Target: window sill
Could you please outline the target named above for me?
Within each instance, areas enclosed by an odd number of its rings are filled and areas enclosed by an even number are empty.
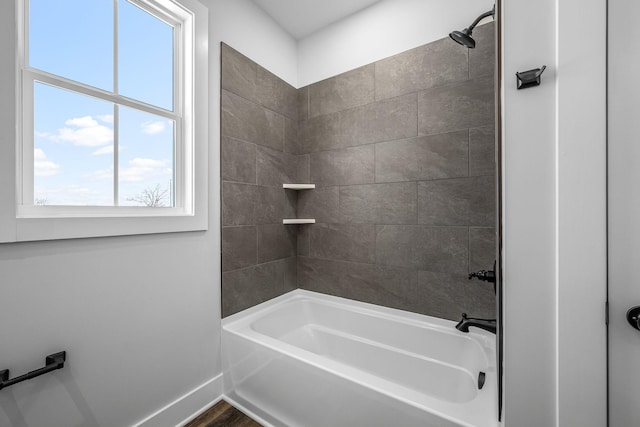
[[[0,236],[2,241],[36,241],[100,237],[164,233],[198,231],[208,230],[208,219],[206,213],[198,215],[168,216],[150,216],[108,217],[102,216],[86,217],[77,217],[15,218],[15,236]]]
[[[19,206],[16,215],[17,219],[32,218],[130,218],[143,217],[147,218],[152,217],[179,217],[192,216],[192,214],[181,208],[161,207],[149,208],[151,207],[93,207],[71,206]]]

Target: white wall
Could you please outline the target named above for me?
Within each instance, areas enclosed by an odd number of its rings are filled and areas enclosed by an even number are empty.
[[[201,0],[210,7],[210,24],[211,38],[210,55],[220,64],[219,45],[221,40],[227,44],[273,73],[293,86],[297,85],[298,76],[297,69],[297,45],[295,40],[272,20],[264,11],[248,0]],[[219,85],[219,76],[212,74],[215,83],[213,86]]]
[[[505,383],[505,422],[507,426],[529,427],[538,426],[556,426],[557,406],[556,380],[557,376],[556,252],[556,117],[557,75],[554,0],[531,1],[504,1],[503,23],[503,110],[503,235]],[[547,64],[542,86],[519,91],[515,89],[515,72],[539,67]]]
[[[558,360],[559,426],[606,426],[607,348],[605,313],[607,270],[607,211],[606,198],[607,172],[606,168],[607,152],[606,115],[607,109],[606,80],[607,2],[603,0],[563,0],[557,6],[558,20],[557,46],[558,58],[557,147],[558,285]],[[575,34],[583,34],[581,43],[576,43]]]
[[[298,44],[298,88],[310,84],[445,37],[453,30],[461,30],[470,25],[476,17],[492,8],[494,0],[383,0],[358,13],[350,16],[300,40]]]
[[[210,69],[209,232],[200,232],[12,244],[0,244],[0,369],[10,368],[12,377],[42,366],[45,355],[67,349],[68,362],[64,369],[0,391],[0,426],[31,427],[67,426],[110,427],[133,425],[141,421],[144,427],[175,425],[221,394],[220,323],[219,89],[220,67],[219,43],[222,39],[292,83],[296,80],[295,42],[248,0],[201,0],[210,10]],[[14,64],[10,52],[15,51],[14,1],[2,1],[0,6],[0,49],[4,54],[0,71],[0,171],[12,171],[15,130],[14,100],[15,92]],[[1,195],[11,197],[13,190],[0,174]]]
[[[606,426],[606,330],[604,322],[604,303],[606,299],[606,113],[605,73],[606,55],[606,4],[604,0],[542,1],[504,0],[503,33],[503,142],[504,154],[503,199],[505,298],[505,422],[507,426]],[[538,67],[548,65],[540,87],[516,91],[514,72]],[[575,34],[581,34],[581,43],[575,43]]]

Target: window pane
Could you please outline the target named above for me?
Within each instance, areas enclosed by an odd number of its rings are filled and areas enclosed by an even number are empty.
[[[36,68],[109,91],[113,91],[113,0],[29,0],[29,66]]]
[[[125,107],[119,107],[119,205],[124,206],[144,206],[163,207],[174,206],[174,121]]]
[[[113,206],[113,104],[37,82],[34,85],[34,204],[47,205]]]
[[[119,83],[119,93],[125,96],[139,100],[169,110],[173,111],[173,27],[127,1],[120,1],[118,7],[119,41],[118,45]]]

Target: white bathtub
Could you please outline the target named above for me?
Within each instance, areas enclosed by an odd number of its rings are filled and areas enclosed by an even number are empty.
[[[225,393],[229,399],[273,426],[306,427],[352,427],[356,426],[405,427],[497,427],[495,335],[473,327],[470,333],[461,333],[454,328],[455,322],[301,290],[297,290],[224,319],[222,332]],[[481,371],[485,374],[484,386],[479,390],[477,381]]]

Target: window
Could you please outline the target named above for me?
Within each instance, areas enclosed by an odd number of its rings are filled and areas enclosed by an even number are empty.
[[[39,238],[26,231],[24,240],[206,229],[206,194],[207,98],[206,68],[207,10],[195,0],[22,0],[18,54],[21,95],[18,111],[21,121],[17,150],[16,219],[26,224],[19,231],[37,223],[37,228],[50,230]]]

